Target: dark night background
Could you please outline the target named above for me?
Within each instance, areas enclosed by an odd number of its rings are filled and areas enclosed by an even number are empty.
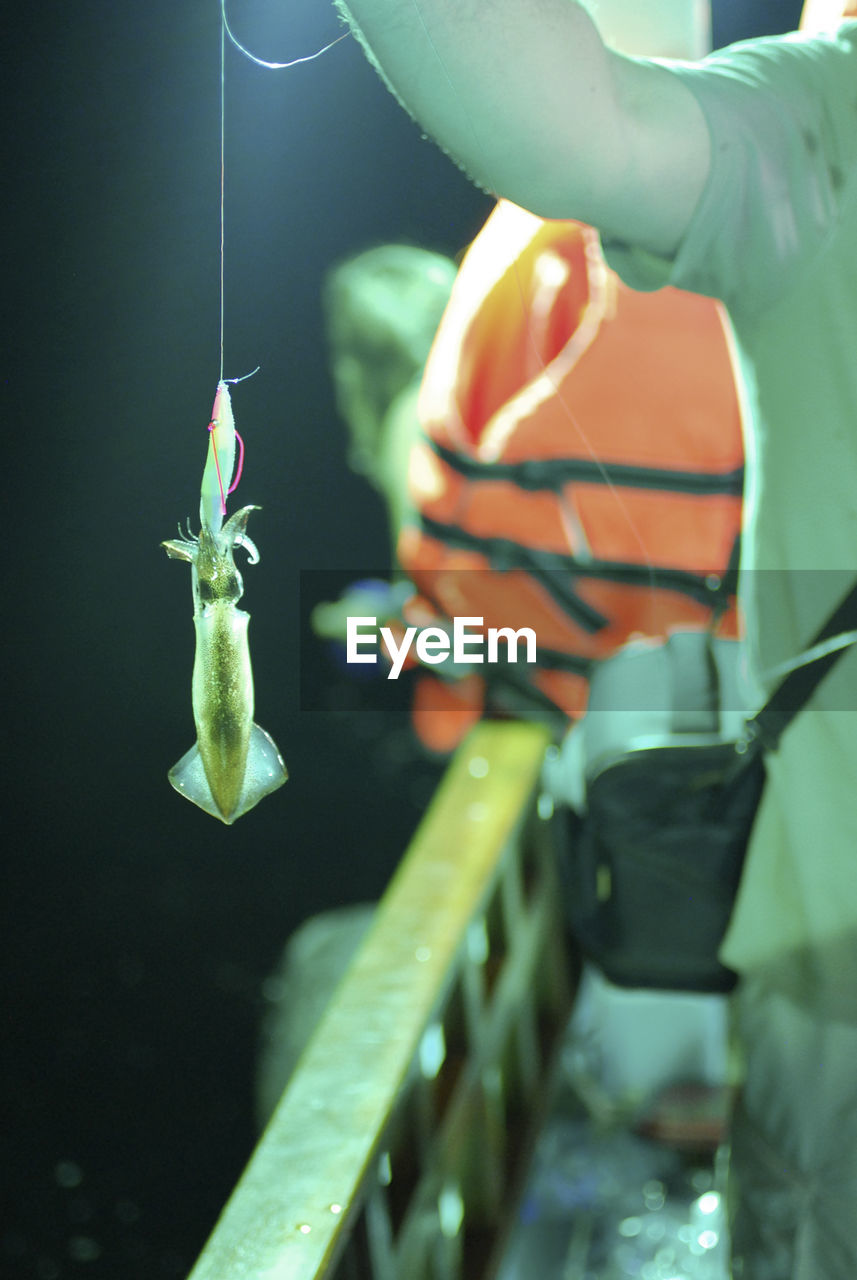
[[[168,561],[157,544],[196,511],[209,412],[218,374],[219,124],[219,11],[217,0],[122,5],[85,0],[20,7],[6,17],[2,58],[7,124],[3,170],[5,333],[2,352],[3,494],[5,537],[2,958],[0,1278],[5,1279],[184,1277],[253,1145],[252,1073],[263,980],[292,928],[314,911],[380,894],[429,795],[435,773],[413,753],[403,716],[301,710],[299,672],[333,680],[333,703],[358,707],[371,695],[336,681],[327,656],[301,629],[299,572],[310,568],[362,573],[387,561],[385,518],[372,492],[344,466],[344,432],[334,413],[323,348],[319,292],[326,268],[349,253],[392,238],[455,254],[475,235],[490,206],[395,105],[350,39],[313,64],[274,74],[227,50],[226,376],[263,369],[232,396],[248,447],[240,500],[262,505],[249,527],[263,558],[245,573],[259,722],[275,736],[292,774],[288,785],[228,830],[174,794],[165,773],[194,740],[190,701],[193,638],[189,568]],[[314,50],[339,32],[331,7],[316,0],[233,0],[235,34],[266,58],[283,59]],[[715,42],[795,26],[800,0],[719,0]]]

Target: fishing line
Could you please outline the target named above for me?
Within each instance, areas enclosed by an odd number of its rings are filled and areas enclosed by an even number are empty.
[[[224,318],[225,302],[224,279],[225,244],[225,46],[226,28],[225,7],[222,7],[222,18],[220,36],[220,259],[220,275],[219,279],[220,297],[220,366],[219,379],[223,381],[224,367]]]
[[[259,367],[240,377],[224,379],[225,313],[225,208],[226,92],[226,37],[247,59],[264,68],[273,70],[285,69],[316,60],[351,34],[350,29],[310,55],[300,56],[287,62],[274,62],[259,58],[238,41],[230,27],[226,11],[226,0],[220,0],[221,19],[220,42],[220,180],[219,203],[220,232],[219,272],[219,382],[231,384],[242,382],[259,371]],[[232,493],[240,480],[244,457],[244,441],[236,430],[235,434],[239,445],[239,458],[232,483],[225,493],[213,431],[217,423],[213,420],[208,424],[220,492],[222,511],[225,515],[225,496]]]
[[[224,278],[225,264],[225,128],[226,106],[226,41],[227,37],[237,50],[255,64],[270,70],[285,69],[316,60],[352,33],[347,31],[312,54],[297,57],[287,62],[277,62],[265,60],[252,53],[235,36],[229,24],[226,9],[226,0],[220,0],[221,20],[220,45],[220,341],[220,381],[224,381],[223,373],[224,368],[225,296]],[[228,382],[237,382],[243,379],[229,379]]]
[[[596,466],[604,484],[617,506],[642,555],[643,563],[649,576],[649,590],[654,594],[657,588],[657,568],[649,555],[645,540],[610,476],[608,468],[600,459],[595,448],[573,410],[561,388],[551,375],[548,365],[541,355],[534,334],[518,264],[516,259],[512,265],[520,299],[527,340],[538,364],[592,462]],[[446,80],[464,115],[470,132],[488,170],[487,153],[478,134],[475,124],[453,80],[432,36],[417,0],[410,0],[426,39],[436,58]],[[576,513],[567,511],[565,502],[560,498],[561,512],[564,520],[571,519],[576,530],[583,531]],[[487,192],[496,200],[500,198],[491,185]],[[567,534],[570,551],[574,559],[573,541]]]
[[[222,23],[223,29],[235,47],[250,60],[261,67],[274,70],[279,69],[286,69],[300,64],[310,62],[318,58],[341,41],[347,38],[351,34],[350,30],[345,32],[314,53],[297,57],[287,62],[275,62],[262,59],[251,52],[237,40],[229,25],[226,13],[226,0],[221,0]]]

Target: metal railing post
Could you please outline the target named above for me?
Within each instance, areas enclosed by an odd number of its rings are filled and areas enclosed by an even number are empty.
[[[189,1280],[477,1280],[490,1275],[510,1213],[524,1154],[545,1099],[552,1054],[571,1007],[572,973],[564,942],[550,825],[537,814],[538,781],[548,735],[537,725],[481,724],[459,748],[355,956],[299,1062],[273,1116]]]

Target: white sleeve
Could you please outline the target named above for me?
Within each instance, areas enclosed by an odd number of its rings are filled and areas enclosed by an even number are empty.
[[[708,182],[674,260],[661,259],[631,245],[605,239],[604,249],[611,266],[634,288],[645,290],[669,284],[724,300],[733,311],[748,315],[767,307],[785,295],[833,239],[844,210],[857,199],[857,23],[845,23],[836,36],[811,39],[797,35],[737,44],[697,64],[674,64],[671,69],[684,80],[700,104],[711,135],[712,157]]]

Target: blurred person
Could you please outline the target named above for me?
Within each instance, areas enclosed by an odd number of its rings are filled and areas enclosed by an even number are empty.
[[[397,542],[407,504],[407,474],[409,453],[418,429],[416,400],[427,356],[451,292],[457,268],[448,257],[408,244],[382,244],[354,255],[330,270],[324,284],[323,301],[331,373],[337,409],[348,430],[348,466],[363,476],[382,497],[389,512],[392,546]]]
[[[751,670],[761,704],[786,664],[797,661],[857,573],[857,446],[853,410],[857,397],[857,49],[855,5],[812,4],[805,24],[824,22],[826,30],[745,42],[694,63],[624,56],[604,40],[586,4],[555,0],[524,7],[514,0],[349,0],[347,10],[387,83],[421,124],[483,186],[549,218],[579,218],[598,228],[608,262],[628,284],[643,291],[675,286],[725,301],[737,352],[746,420],[747,494],[741,586]],[[747,1078],[734,1123],[732,1160],[737,1192],[733,1225],[733,1274],[758,1280],[845,1280],[857,1272],[857,1242],[851,1229],[857,1198],[857,881],[852,864],[857,832],[852,780],[857,772],[857,654],[846,654],[811,705],[797,716],[767,760],[768,777],[723,958],[742,974],[736,1010],[747,1058]],[[705,5],[648,0],[646,14],[670,27],[678,14],[703,29]],[[635,0],[603,0],[592,8],[604,27],[617,31],[642,8]]]
[[[403,574],[393,586],[378,581],[357,583],[339,602],[318,607],[313,621],[320,634],[341,638],[349,613],[440,622],[459,612],[484,615],[486,623],[538,623],[542,661],[533,674],[505,668],[484,678],[452,671],[417,676],[412,721],[421,741],[432,751],[446,754],[483,713],[536,717],[553,725],[558,739],[584,711],[591,665],[633,636],[662,637],[674,626],[717,627],[734,636],[737,618],[721,585],[736,558],[743,474],[740,416],[723,320],[718,304],[673,289],[651,298],[635,294],[606,266],[593,230],[573,221],[548,222],[500,201],[456,272],[452,262],[415,246],[381,244],[332,268],[323,292],[336,403],[349,431],[349,461],[388,502],[396,562]],[[686,997],[665,1059],[699,1063],[690,1041],[717,1041],[720,1011]],[[616,993],[615,1022],[627,1017],[628,999]],[[439,308],[449,299],[435,337]],[[648,997],[649,1016],[660,997]]]
[[[716,616],[721,630],[734,635],[736,615],[713,582],[734,559],[740,525],[743,466],[740,418],[722,317],[718,305],[671,289],[652,299],[634,294],[606,267],[593,230],[573,221],[550,223],[500,201],[460,264],[417,246],[386,243],[356,254],[331,268],[322,292],[336,404],[348,430],[348,461],[387,502],[397,572],[389,582],[359,581],[337,602],[317,607],[313,624],[323,636],[341,637],[349,613],[445,620],[454,604],[498,622],[540,611],[540,630],[554,638],[547,666],[516,682],[508,668],[489,681],[469,675],[417,673],[412,725],[429,751],[446,754],[481,714],[524,715],[552,723],[558,740],[584,709],[590,664],[634,635],[663,635],[672,624],[708,626]],[[587,1041],[601,1040],[619,1106],[675,1078],[720,1079],[722,1053],[704,1051],[722,1035],[722,1013],[713,1000],[620,994],[589,974],[586,1003]],[[268,1021],[259,1078],[260,1116],[267,1118],[308,1034],[372,916],[368,906],[326,913],[307,922],[290,940],[275,987],[279,997]],[[626,1058],[641,1056],[640,1027],[669,1024],[672,1034],[645,1048],[646,1071],[629,1071]],[[603,370],[622,371],[605,396]]]
[[[465,256],[429,354],[431,323],[449,279],[436,255],[405,245],[378,246],[332,269],[325,290],[333,380],[351,441],[349,457],[388,501],[396,562],[404,576],[393,588],[364,582],[313,617],[320,633],[341,636],[349,613],[443,624],[456,613],[482,617],[486,626],[532,626],[539,637],[536,669],[506,663],[476,675],[446,665],[438,675],[420,674],[414,697],[414,726],[431,750],[449,752],[483,711],[547,720],[559,736],[585,709],[590,666],[633,636],[663,636],[676,625],[706,627],[716,618],[721,633],[734,636],[737,622],[722,581],[737,554],[743,472],[740,417],[722,318],[717,304],[672,289],[650,298],[633,293],[605,266],[594,231],[575,222],[547,222],[501,201]]]

